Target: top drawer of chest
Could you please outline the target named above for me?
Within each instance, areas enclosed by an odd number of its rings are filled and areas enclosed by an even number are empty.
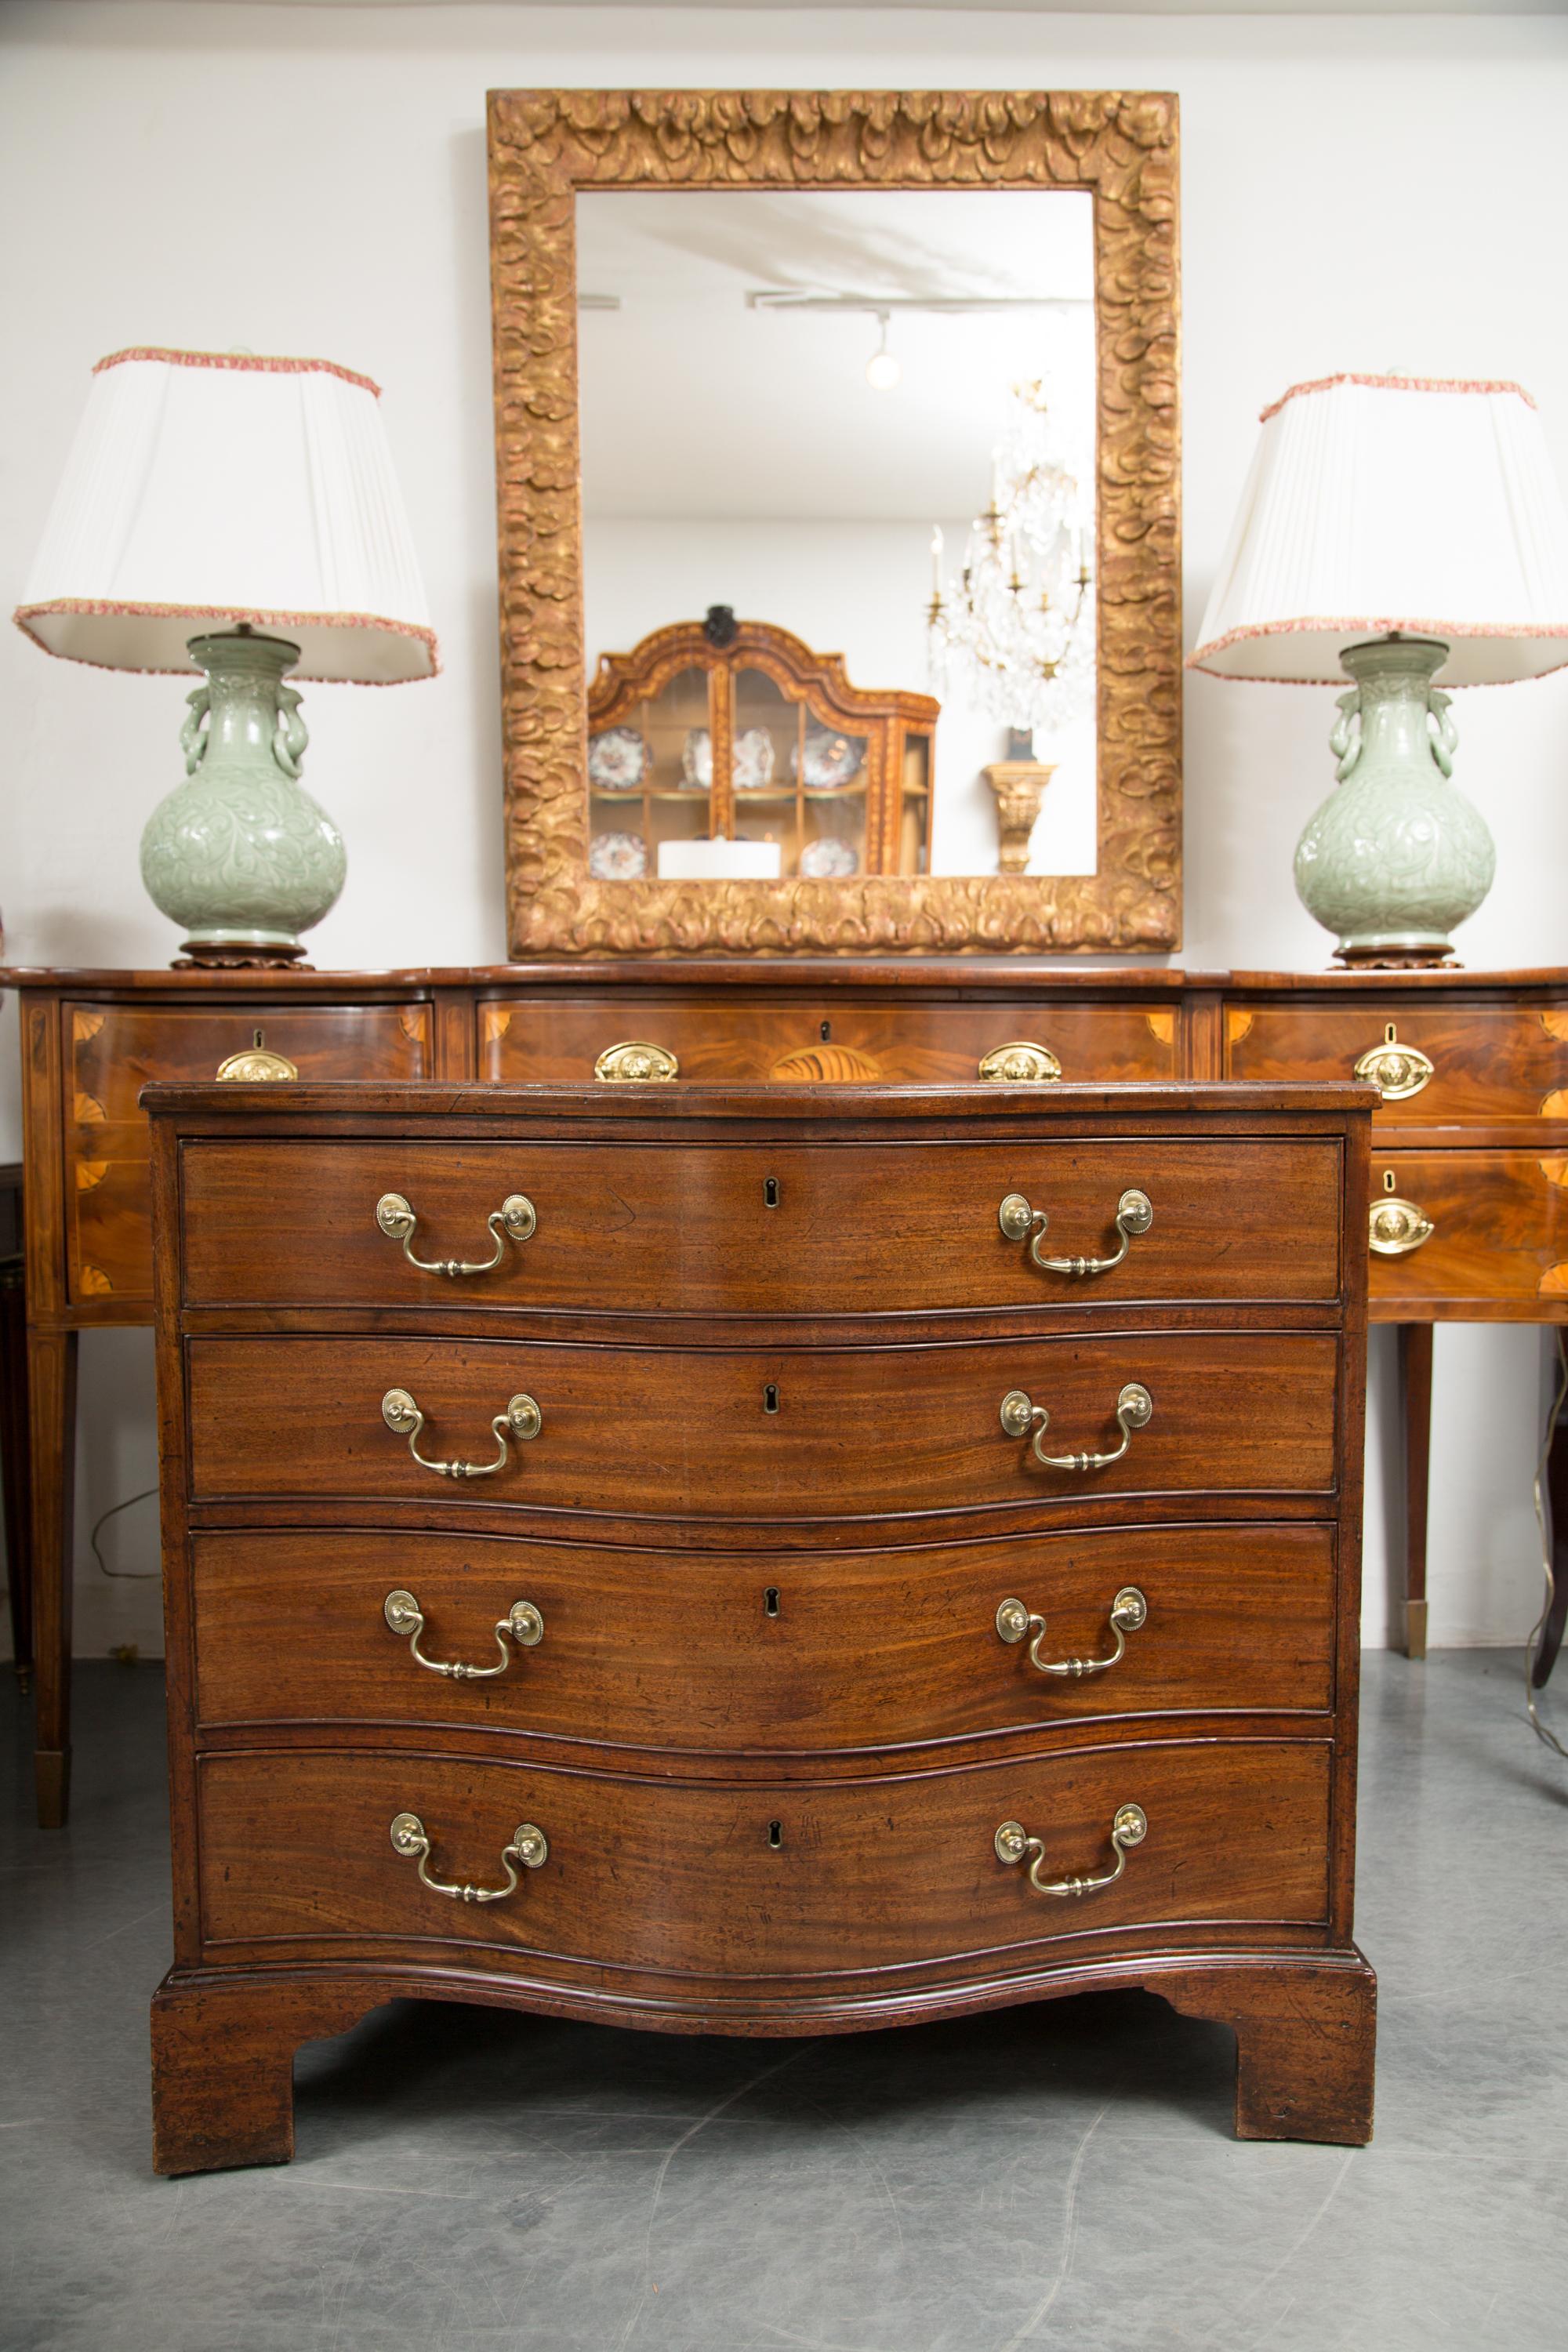
[[[1379,1086],[1384,1098],[1374,1116],[1379,1123],[1423,1126],[1568,1115],[1568,1003],[1479,1003],[1369,996],[1353,1000],[1234,1003],[1226,1007],[1226,1076],[1268,1083],[1363,1077]]]
[[[1334,1300],[1340,1292],[1342,1149],[1338,1139],[1213,1136],[1179,1139],[710,1143],[368,1140],[195,1139],[184,1148],[184,1303],[191,1306],[468,1307],[660,1315],[873,1315],[1106,1302]]]
[[[1029,1076],[1098,1083],[1169,1080],[1178,1073],[1177,1007],[1127,1003],[906,999],[884,1003],[828,996],[784,1001],[721,995],[684,997],[673,992],[487,1000],[478,1006],[478,1068],[482,1080],[512,1084],[591,1081],[605,1056],[627,1041],[657,1048],[664,1075],[707,1083],[852,1080],[867,1083],[971,1083],[978,1077]],[[1047,1058],[1008,1063],[1006,1047],[1037,1048]]]

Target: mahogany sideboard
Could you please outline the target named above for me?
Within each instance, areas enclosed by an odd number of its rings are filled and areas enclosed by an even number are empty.
[[[854,2031],[1131,1984],[1235,2029],[1238,2136],[1363,2143],[1372,2131],[1375,1980],[1352,1939],[1369,1087],[213,1085],[150,1088],[175,1951],[153,2008],[154,2163],[168,2174],[288,2159],[294,2050],[395,1996],[460,2000],[659,2031],[758,2035]]]
[[[810,958],[573,961],[374,972],[0,970],[22,1000],[38,1813],[58,1825],[67,1811],[76,1349],[82,1329],[152,1322],[149,1144],[140,1090],[150,1080],[205,1079],[258,1045],[303,1079],[557,1081],[869,1080],[952,1083],[977,1076],[1148,1082],[1231,1077],[1281,1083],[1373,1076],[1385,1097],[1373,1119],[1372,1318],[1400,1325],[1407,1454],[1408,1649],[1420,1656],[1426,1642],[1426,1514],[1433,1325],[1438,1319],[1561,1323],[1568,1307],[1568,971],[1279,973],[1181,972],[1162,967],[1070,971],[1015,959]],[[1568,1555],[1568,1443],[1554,1449],[1550,1485]],[[1568,1556],[1536,1671],[1548,1672],[1568,1606]]]

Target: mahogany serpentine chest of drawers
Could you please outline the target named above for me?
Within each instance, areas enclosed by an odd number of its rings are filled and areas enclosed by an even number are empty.
[[[1237,2031],[1239,2133],[1358,2142],[1370,2134],[1374,1979],[1352,1941],[1369,1088],[1287,1087],[643,1087],[298,1085],[151,1088],[176,1953],[153,2010],[156,2165],[172,2173],[289,2158],[294,2049],[397,1995],[458,1999],[662,2030],[789,2034],[889,2025],[1089,1989],[1142,1986]]]

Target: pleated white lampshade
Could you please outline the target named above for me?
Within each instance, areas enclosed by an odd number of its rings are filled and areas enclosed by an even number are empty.
[[[300,646],[299,678],[390,683],[435,675],[438,653],[373,382],[324,361],[133,348],[99,362],[77,436],[16,622],[46,650],[67,658],[137,671],[190,672],[187,638],[242,623]]]
[[[1568,522],[1536,406],[1517,384],[1344,375],[1295,386],[1263,414],[1260,441],[1189,667],[1232,677],[1343,684],[1338,656],[1345,645],[1395,632],[1445,640],[1451,651],[1436,681],[1444,687],[1505,682],[1543,674],[1568,662]]]

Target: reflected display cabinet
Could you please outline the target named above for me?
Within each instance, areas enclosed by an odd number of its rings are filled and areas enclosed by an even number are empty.
[[[701,841],[745,843],[777,848],[776,878],[848,879],[858,875],[919,876],[930,870],[933,737],[940,704],[910,690],[864,690],[849,684],[840,655],[815,652],[791,632],[714,607],[705,619],[656,630],[628,653],[602,656],[589,694],[589,873],[599,883],[660,876],[660,849]]]

